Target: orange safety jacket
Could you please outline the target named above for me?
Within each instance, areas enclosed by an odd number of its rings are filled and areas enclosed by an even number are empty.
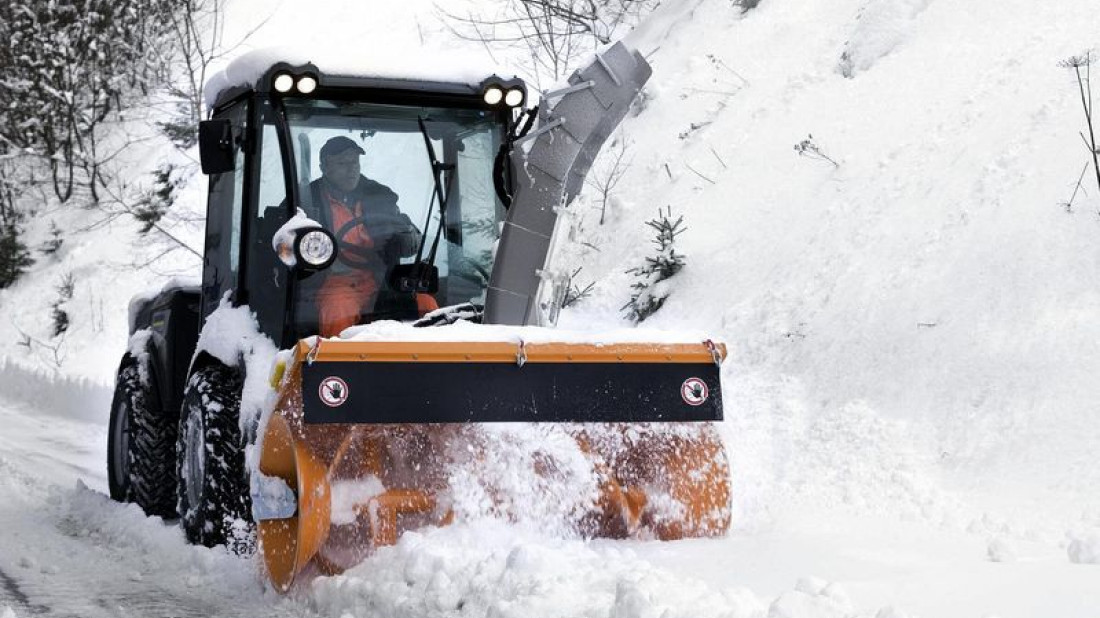
[[[321,335],[325,337],[337,336],[342,330],[358,323],[361,313],[368,313],[373,305],[379,286],[372,271],[365,269],[345,269],[328,273],[317,295]],[[323,203],[327,207],[333,231],[338,231],[351,221],[363,217],[363,201],[353,199],[350,204],[340,200],[327,191],[322,191]],[[375,249],[375,244],[363,224],[352,228],[338,240],[337,251],[343,251],[348,245],[363,249]]]

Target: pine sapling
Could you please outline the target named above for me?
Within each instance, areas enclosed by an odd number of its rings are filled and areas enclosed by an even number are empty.
[[[75,281],[72,273],[67,273],[59,284],[56,289],[58,296],[56,300],[51,304],[51,316],[53,324],[53,336],[58,337],[67,331],[70,325],[70,316],[63,306],[74,297],[75,285]]]
[[[34,264],[34,260],[31,256],[28,248],[21,240],[22,229],[14,222],[0,222],[0,290],[8,287],[18,280],[29,267]]]
[[[43,242],[39,249],[40,252],[45,255],[53,255],[57,253],[63,245],[64,241],[62,230],[57,226],[56,222],[51,221],[50,230],[50,238]]]
[[[656,231],[656,236],[652,242],[656,245],[657,253],[653,256],[646,258],[644,266],[626,271],[639,279],[630,286],[633,290],[630,301],[621,308],[635,324],[642,322],[662,307],[671,291],[666,281],[678,273],[685,266],[686,256],[676,252],[674,245],[676,237],[684,231],[682,215],[673,221],[670,205],[666,213],[659,210],[658,217],[645,223]]]

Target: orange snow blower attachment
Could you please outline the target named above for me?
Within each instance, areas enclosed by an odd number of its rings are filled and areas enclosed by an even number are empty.
[[[313,348],[302,342],[281,381],[276,406],[265,429],[252,494],[264,564],[273,586],[286,592],[301,572],[335,574],[358,564],[377,546],[394,544],[404,531],[431,525],[445,525],[468,514],[450,492],[457,479],[481,472],[480,466],[496,455],[484,436],[500,421],[555,423],[547,430],[559,431],[585,469],[584,480],[593,495],[580,510],[569,512],[566,526],[582,537],[655,537],[663,540],[724,534],[728,527],[730,493],[726,453],[711,421],[722,420],[718,365],[725,354],[725,347],[709,344],[616,344],[401,342],[322,340]],[[499,516],[514,518],[528,505],[505,500],[495,478],[482,478]],[[529,472],[534,479],[554,479],[563,466],[555,453],[535,453]]]

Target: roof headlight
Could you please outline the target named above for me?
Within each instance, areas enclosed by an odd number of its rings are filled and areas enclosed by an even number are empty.
[[[273,86],[276,91],[281,93],[285,93],[290,91],[294,85],[294,78],[288,73],[280,73],[273,79]]]
[[[524,94],[522,90],[518,88],[510,88],[507,92],[504,98],[505,104],[511,107],[516,107],[522,104],[524,98]]]
[[[303,94],[310,94],[315,90],[318,84],[316,78],[310,75],[304,75],[297,80],[297,90]]]
[[[501,87],[493,85],[485,89],[483,96],[485,103],[489,105],[498,105],[505,96],[504,90]]]

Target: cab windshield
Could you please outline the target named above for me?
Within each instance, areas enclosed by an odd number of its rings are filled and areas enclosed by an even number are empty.
[[[302,210],[338,237],[338,259],[331,267],[292,282],[293,330],[298,336],[318,333],[331,337],[347,326],[385,319],[412,320],[437,307],[469,303],[483,304],[492,264],[493,249],[505,211],[494,189],[493,164],[505,131],[500,116],[488,110],[285,98],[284,102],[293,146]],[[285,207],[285,185],[274,117],[270,112],[264,114],[259,204]],[[429,295],[394,290],[389,281],[393,266],[427,258],[438,235],[434,262],[439,274],[439,290]],[[431,162],[430,150],[441,165],[440,185],[446,198],[446,212],[441,212]]]

